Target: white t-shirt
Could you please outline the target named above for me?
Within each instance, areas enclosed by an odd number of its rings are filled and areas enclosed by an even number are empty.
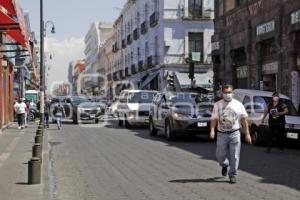
[[[19,103],[16,103],[14,107],[15,107],[15,112],[16,110],[17,114],[23,114],[27,111],[26,110],[27,105],[23,102]]]
[[[218,131],[222,132],[231,131],[237,130],[241,128],[241,124],[240,122],[242,117],[248,117],[248,115],[242,103],[234,99],[230,102],[227,102],[223,100],[216,102],[214,106],[212,115],[212,119],[217,119],[218,122],[217,127]]]

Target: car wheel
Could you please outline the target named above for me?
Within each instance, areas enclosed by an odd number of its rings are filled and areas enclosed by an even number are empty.
[[[35,119],[35,117],[33,113],[29,113],[28,120],[30,121],[34,121]]]
[[[261,144],[261,140],[259,130],[257,127],[253,126],[251,128],[251,135],[252,143],[255,145],[259,145]]]
[[[126,115],[125,118],[125,122],[124,120],[125,126],[125,128],[129,128],[127,129],[131,128],[131,126],[128,121]]]
[[[123,126],[123,120],[119,119],[118,121],[118,125],[119,127]]]
[[[78,124],[78,120],[76,115],[74,113],[73,117],[74,115],[73,120],[74,125],[75,124]]]
[[[157,135],[158,130],[156,129],[151,118],[150,117],[149,123],[149,127],[150,135],[153,136]]]
[[[165,123],[165,136],[168,141],[171,141],[175,139],[175,135],[172,129],[170,122],[167,120]]]

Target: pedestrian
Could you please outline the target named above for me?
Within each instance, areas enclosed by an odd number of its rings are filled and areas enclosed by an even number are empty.
[[[278,92],[274,92],[272,96],[272,101],[266,108],[261,122],[264,123],[266,116],[269,115],[268,124],[269,124],[268,139],[266,152],[270,153],[273,145],[274,141],[275,140],[281,152],[282,151],[283,151],[285,143],[285,123],[286,125],[285,117],[289,112],[287,105],[283,103],[280,99],[279,93]]]
[[[18,129],[20,130],[24,128],[24,122],[25,118],[26,108],[27,107],[24,101],[25,101],[25,98],[20,98],[18,102],[17,102],[14,107],[16,114],[17,112],[18,124]]]
[[[49,128],[49,120],[50,108],[50,104],[48,100],[47,99],[46,97],[45,99],[44,103],[45,101],[44,110],[45,122],[44,126],[45,128]]]
[[[59,102],[58,105],[55,106],[54,110],[54,114],[56,118],[56,121],[58,130],[60,130],[62,125],[62,117],[65,116],[66,116],[65,113],[65,111],[63,107]]]
[[[232,184],[236,183],[237,181],[236,177],[238,173],[239,162],[240,158],[241,138],[241,124],[245,131],[245,139],[247,143],[251,144],[251,137],[249,131],[247,119],[248,115],[242,103],[233,98],[233,86],[229,85],[225,85],[222,89],[222,100],[215,103],[213,110],[211,121],[211,125],[210,138],[213,139],[216,137],[215,128],[217,131],[217,143],[216,154],[217,160],[222,168],[221,172],[223,176],[229,175],[229,179]],[[228,171],[228,167],[230,167],[229,174]]]
[[[27,128],[29,119],[27,118],[29,118],[30,110],[30,104],[28,100],[26,98],[25,102],[26,106],[25,113],[24,122],[25,128]]]

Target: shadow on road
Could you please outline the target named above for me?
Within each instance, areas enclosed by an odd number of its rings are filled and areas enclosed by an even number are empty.
[[[285,150],[282,154],[275,148],[271,154],[265,153],[263,148],[245,144],[243,144],[241,151],[240,170],[255,176],[261,177],[260,183],[283,185],[300,191],[300,150]],[[154,137],[150,136],[148,129],[134,129],[129,130],[137,136],[147,140],[158,141],[163,142],[170,146],[179,148],[192,153],[198,155],[200,159],[212,160],[216,160],[215,154],[216,148],[216,144],[208,139],[200,138],[183,137],[171,142],[166,140],[163,136],[159,135]],[[190,182],[211,182],[218,181],[218,178],[209,178],[211,179],[197,180],[174,180],[170,182],[183,182],[181,183]],[[112,125],[106,128],[116,128],[118,125]]]
[[[225,177],[212,177],[214,178],[202,179],[181,179],[168,181],[171,183],[184,183],[182,184],[189,183],[229,183],[229,181],[225,181],[224,178]]]

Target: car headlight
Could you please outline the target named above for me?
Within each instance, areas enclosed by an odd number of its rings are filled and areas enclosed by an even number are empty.
[[[173,116],[176,118],[181,119],[191,118],[192,117],[188,114],[186,114],[174,112]]]
[[[128,116],[131,117],[135,117],[137,115],[137,111],[129,111]]]

